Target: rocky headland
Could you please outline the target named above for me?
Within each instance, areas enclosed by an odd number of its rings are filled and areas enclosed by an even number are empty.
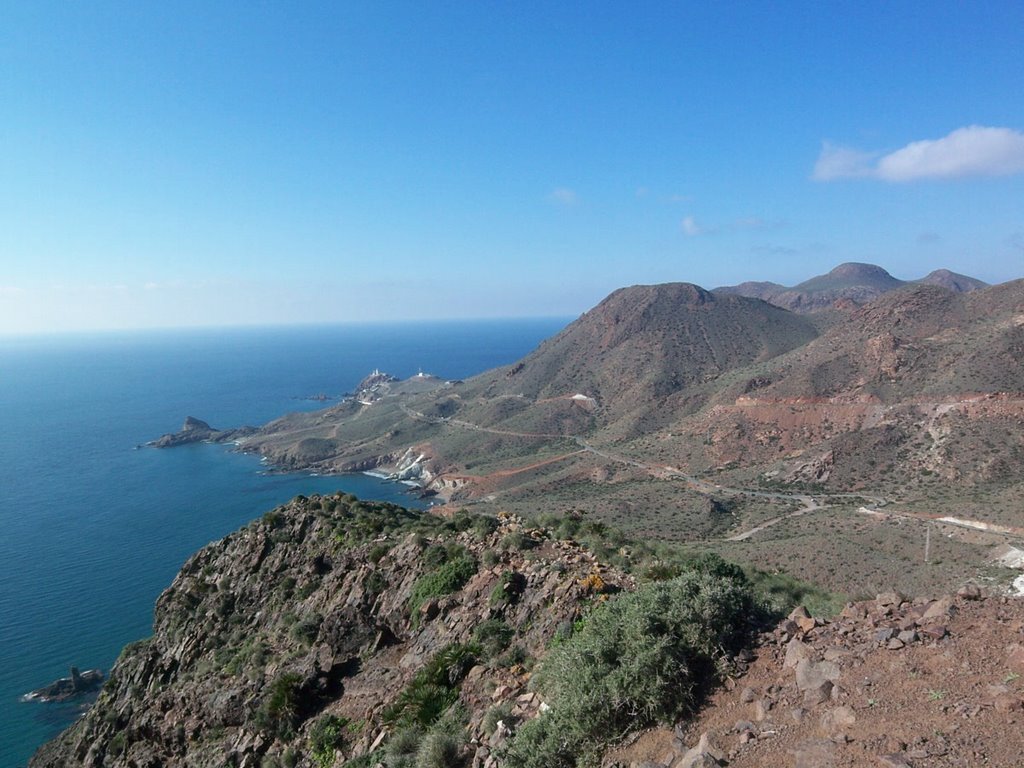
[[[227,443],[252,435],[257,432],[257,428],[250,426],[246,426],[224,430],[219,430],[212,427],[206,422],[191,416],[186,416],[182,427],[178,432],[166,434],[147,444],[157,448],[167,448],[202,442]]]

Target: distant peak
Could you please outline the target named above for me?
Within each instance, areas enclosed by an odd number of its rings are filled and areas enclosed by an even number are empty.
[[[839,265],[827,273],[832,276],[841,277],[873,276],[891,278],[892,276],[883,267],[867,263],[847,262]]]
[[[977,279],[942,268],[933,271],[917,282],[924,284],[937,285],[958,293],[968,292],[987,287],[987,283]]]
[[[669,301],[688,304],[702,304],[715,302],[716,298],[712,292],[692,283],[676,282],[670,283],[647,285],[636,285],[616,290],[601,303],[616,302],[627,299],[633,302],[642,301]]]

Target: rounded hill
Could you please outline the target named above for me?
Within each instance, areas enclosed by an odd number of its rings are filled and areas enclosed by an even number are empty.
[[[665,398],[739,366],[764,361],[802,345],[816,337],[816,330],[808,320],[758,299],[713,293],[688,282],[656,285],[639,285],[617,290],[516,365],[484,375],[488,394],[520,394],[532,400],[582,395],[594,400],[608,419],[658,406]]]

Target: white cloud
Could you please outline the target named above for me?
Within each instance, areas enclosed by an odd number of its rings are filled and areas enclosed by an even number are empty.
[[[682,230],[686,235],[691,237],[703,234],[705,233],[705,229],[698,224],[693,216],[689,216],[684,217],[681,223]]]
[[[891,182],[903,182],[921,179],[946,179],[976,176],[1000,176],[1024,172],[1024,133],[1006,128],[973,125],[958,129],[939,139],[915,141],[889,154],[865,152],[824,142],[812,175],[815,180],[826,181],[842,178],[868,177]]]
[[[851,178],[868,176],[872,175],[871,168],[871,161],[877,155],[835,145],[825,140],[811,178],[821,181],[826,181],[841,178]]]
[[[555,203],[566,206],[574,206],[578,201],[578,196],[576,192],[571,189],[564,187],[558,187],[552,191],[549,196],[549,200]]]

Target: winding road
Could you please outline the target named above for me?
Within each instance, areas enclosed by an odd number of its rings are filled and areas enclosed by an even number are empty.
[[[429,416],[400,403],[400,409],[411,418],[433,424],[453,426],[474,431],[521,438],[571,440],[579,446],[582,452],[588,452],[608,461],[623,464],[649,473],[657,478],[683,481],[693,490],[705,494],[742,495],[784,503],[797,503],[802,505],[797,509],[770,519],[744,531],[729,536],[725,540],[730,542],[745,541],[759,533],[786,520],[831,507],[834,504],[822,504],[812,495],[723,486],[711,483],[670,466],[653,464],[593,446],[580,436],[548,433],[530,433],[492,428],[458,419],[446,417]],[[863,494],[844,493],[818,495],[822,500],[860,500],[877,508],[890,502],[883,497]]]

